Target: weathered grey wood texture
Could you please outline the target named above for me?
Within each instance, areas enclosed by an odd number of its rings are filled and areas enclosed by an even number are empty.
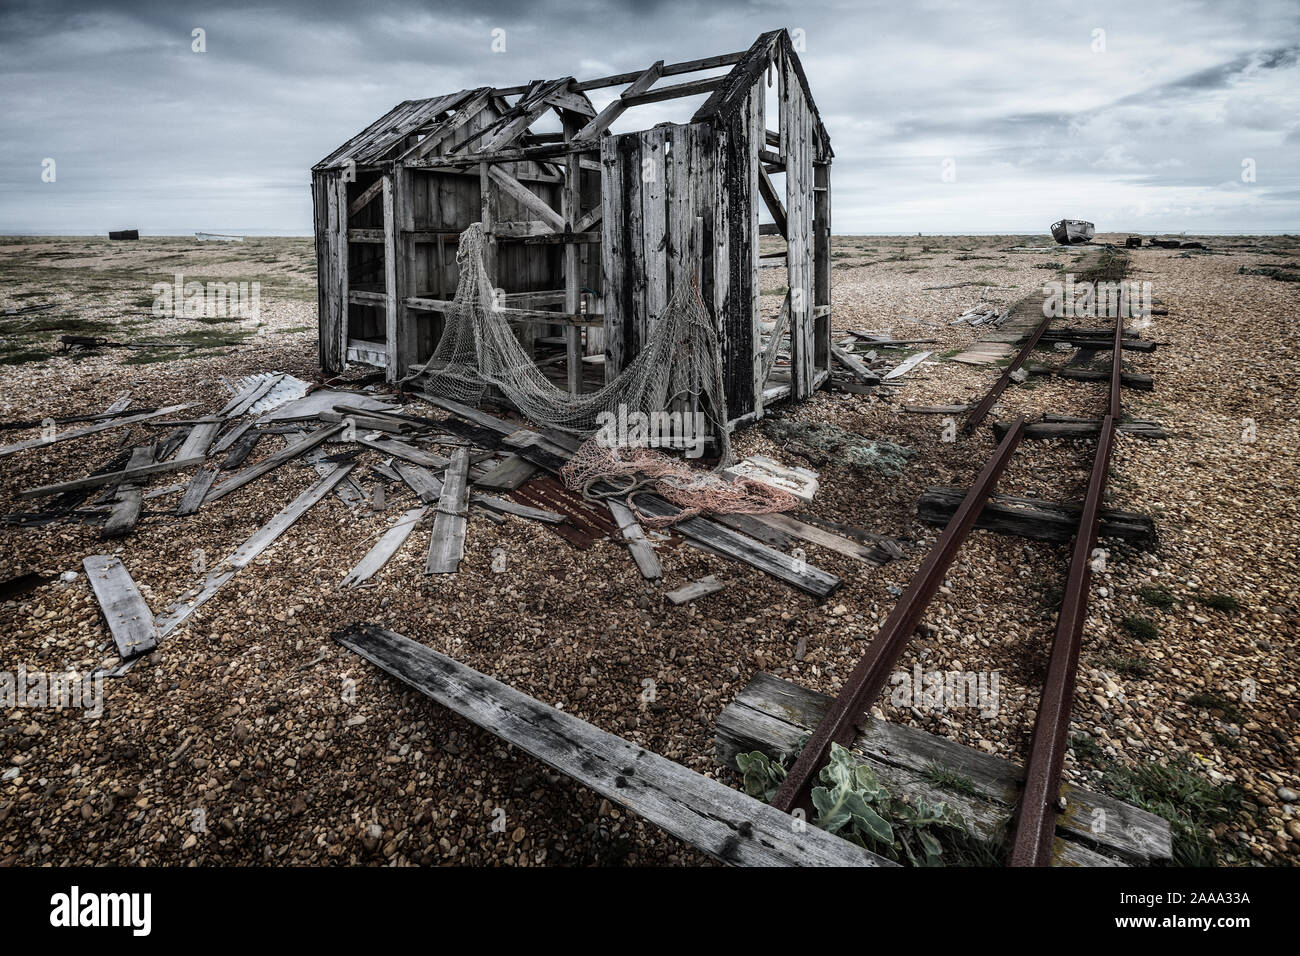
[[[397,679],[497,737],[726,864],[750,866],[824,865],[829,866],[890,866],[888,861],[837,837],[809,826],[796,833],[791,817],[722,784],[543,703],[399,634],[369,626],[358,626],[333,636],[335,640]]]
[[[973,834],[991,844],[1000,844],[1018,797],[1023,770],[1015,764],[912,727],[871,719],[850,749],[875,772],[884,785],[894,793],[919,796],[930,802],[944,801],[959,811]],[[1066,783],[1062,789],[1067,809],[1059,816],[1054,866],[1106,866],[1168,862],[1173,855],[1169,824],[1161,818],[1105,795],[1091,792]],[[761,672],[720,715],[715,734],[716,757],[721,764],[734,768],[736,754],[760,750],[771,756],[789,756],[824,716],[832,698]],[[971,786],[955,790],[933,782],[936,767],[963,778]]]

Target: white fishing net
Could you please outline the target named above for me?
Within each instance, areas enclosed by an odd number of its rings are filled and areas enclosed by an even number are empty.
[[[512,405],[533,422],[579,435],[590,435],[610,420],[599,416],[661,415],[660,421],[692,431],[702,421],[708,437],[719,441],[722,467],[731,463],[731,454],[719,342],[695,286],[680,282],[665,310],[658,316],[641,350],[623,371],[597,391],[575,395],[551,382],[520,343],[509,323],[509,313],[495,309],[494,290],[483,261],[485,239],[481,224],[474,223],[461,234],[457,256],[460,276],[453,305],[444,312],[444,328],[431,359],[409,377],[430,393],[472,405],[478,404],[490,387],[499,390]]]

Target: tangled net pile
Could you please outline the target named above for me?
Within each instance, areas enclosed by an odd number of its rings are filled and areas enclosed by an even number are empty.
[[[495,292],[483,262],[484,236],[481,224],[473,223],[462,233],[457,254],[459,277],[455,299],[444,315],[444,330],[430,360],[408,376],[430,393],[476,406],[489,388],[496,388],[528,419],[549,427],[581,435],[597,431],[602,413],[637,412],[649,415],[676,407],[702,411],[707,422],[706,430],[720,441],[721,458],[715,472],[701,473],[672,458],[641,446],[620,450],[588,440],[564,470],[565,483],[591,497],[622,496],[644,524],[661,527],[707,511],[761,513],[792,509],[798,501],[784,492],[747,479],[729,481],[716,473],[732,462],[720,345],[696,289],[680,282],[665,310],[659,317],[637,356],[617,377],[593,393],[573,394],[552,384],[520,344],[504,313],[495,308]],[[670,519],[642,516],[631,501],[636,493],[653,490],[684,510]],[[594,486],[603,480],[622,489],[598,491]]]
[[[497,388],[526,418],[545,426],[577,434],[595,432],[601,412],[617,413],[621,405],[629,412],[649,413],[687,406],[701,409],[722,446],[722,467],[730,463],[730,447],[719,343],[696,290],[681,282],[635,359],[618,376],[593,393],[574,394],[553,385],[520,344],[504,313],[494,308],[494,290],[483,262],[484,235],[481,224],[473,223],[462,233],[457,254],[459,277],[454,303],[444,312],[444,331],[428,363],[408,377],[419,380],[428,392],[476,406],[490,387]]]
[[[567,486],[591,498],[621,498],[642,524],[651,527],[664,527],[706,512],[729,514],[758,514],[792,510],[798,506],[798,500],[787,492],[747,478],[726,479],[713,472],[700,472],[669,456],[646,447],[616,448],[591,440],[581,446],[561,472]],[[635,505],[635,494],[652,491],[682,509],[677,515],[661,517],[644,515]]]

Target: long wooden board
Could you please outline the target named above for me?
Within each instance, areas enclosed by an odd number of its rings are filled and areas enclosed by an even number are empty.
[[[430,510],[426,505],[407,510],[384,534],[359,562],[349,571],[340,584],[341,588],[354,587],[368,580],[380,571],[405,542],[416,526]]]
[[[537,700],[399,634],[371,626],[356,626],[333,636],[335,640],[399,680],[485,730],[724,863],[748,866],[892,866],[886,859],[812,826],[796,828],[789,816],[757,800]]]
[[[202,581],[154,620],[160,638],[166,636],[215,595],[219,589],[239,571],[269,547],[308,510],[333,490],[336,485],[345,478],[355,466],[355,461],[333,467],[330,473],[313,484],[251,536],[215,569],[209,572]]]
[[[613,499],[607,499],[606,503],[619,527],[630,552],[642,576],[647,580],[658,580],[662,578],[662,566],[654,549],[634,515],[623,503]]]
[[[70,491],[96,487],[108,484],[130,483],[142,478],[157,474],[181,470],[201,464],[204,460],[203,456],[189,459],[179,459],[133,467],[118,471],[91,475],[81,479],[23,490],[17,493],[19,498],[39,497],[60,494]]]
[[[461,448],[456,451],[447,467],[441,495],[439,499],[426,565],[426,574],[456,573],[464,554],[464,540],[467,522],[469,453],[467,449]]]
[[[159,637],[152,614],[125,566],[117,557],[109,555],[90,555],[83,560],[83,567],[106,620],[120,655],[125,659],[153,650]]]
[[[51,445],[60,442],[76,439],[110,429],[165,416],[192,407],[189,403],[163,407],[153,412],[119,418],[66,432],[58,432],[51,436],[32,439],[0,447],[0,457],[5,457],[23,450]]]
[[[996,845],[1017,801],[1023,769],[1007,761],[913,727],[871,719],[850,748],[893,793],[922,797],[928,802],[946,802],[960,812],[972,834]],[[1169,824],[1161,818],[1113,798],[1066,784],[1062,790],[1068,809],[1059,819],[1054,865],[1082,866],[1166,862],[1173,856]],[[826,713],[832,698],[760,672],[718,719],[714,749],[720,763],[734,767],[735,754],[761,750],[770,755],[791,754]],[[963,779],[970,785],[954,791],[932,781],[935,766]]]
[[[279,452],[274,454],[245,470],[236,474],[219,485],[211,489],[205,499],[204,503],[212,502],[256,479],[309,450],[316,447],[345,429],[347,423],[338,423],[322,427],[311,433],[307,437],[291,443]]]

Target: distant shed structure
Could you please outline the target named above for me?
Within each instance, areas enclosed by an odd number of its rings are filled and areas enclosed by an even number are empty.
[[[487,268],[526,350],[571,391],[584,391],[616,376],[635,355],[680,282],[696,283],[720,335],[729,418],[734,422],[762,416],[763,405],[786,397],[807,398],[830,372],[830,144],[788,32],[762,34],[748,50],[585,81],[565,77],[509,88],[484,87],[400,104],[312,168],[319,283],[320,356],[323,369],[336,374],[352,362],[376,366],[393,382],[431,356],[457,282],[456,249],[461,230],[480,220],[489,239]],[[707,94],[689,122],[614,135],[608,128],[623,113],[640,105]],[[759,270],[762,263],[785,264],[790,279],[779,315],[759,315]],[[623,85],[622,93],[597,112],[586,91]],[[663,78],[724,69],[723,73],[660,86]],[[785,243],[760,254],[759,236]],[[775,366],[778,352],[788,356],[788,365]]]

